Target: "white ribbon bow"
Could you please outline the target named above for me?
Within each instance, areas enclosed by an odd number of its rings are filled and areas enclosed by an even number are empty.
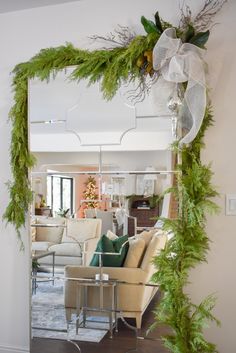
[[[185,92],[184,101],[184,112],[188,111],[192,125],[190,130],[179,143],[189,143],[194,140],[201,126],[204,117],[206,105],[206,98],[205,77],[204,64],[202,58],[205,51],[192,44],[188,43],[182,44],[182,41],[176,37],[176,32],[174,28],[169,28],[164,31],[160,37],[153,50],[153,67],[155,71],[160,71],[164,79],[167,81],[178,83],[188,81],[187,87]]]

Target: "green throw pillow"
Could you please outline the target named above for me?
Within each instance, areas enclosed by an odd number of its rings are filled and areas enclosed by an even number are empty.
[[[129,246],[128,239],[128,235],[124,235],[126,236],[121,236],[117,238],[112,241],[114,246],[115,252],[120,252],[121,250],[121,255],[114,257],[119,257],[119,260],[121,264],[118,267],[123,266],[128,250]],[[123,249],[122,246],[125,242],[126,243],[123,247]],[[120,249],[122,248],[122,250]],[[113,267],[115,267],[114,265]]]
[[[128,240],[128,236],[123,236],[118,238],[114,240],[113,241],[106,237],[106,235],[103,235],[98,242],[97,247],[95,251],[98,252],[104,252],[119,253],[123,244]],[[129,245],[128,242],[126,243],[122,249],[121,254],[119,255],[102,255],[102,263],[104,267],[120,267],[123,265],[128,249]],[[99,266],[99,255],[95,253],[90,263],[90,266]]]
[[[112,241],[108,238],[107,239],[106,235],[102,235],[97,244],[97,246],[95,252],[114,252],[114,249]],[[98,254],[94,254],[92,259],[90,263],[90,266],[99,266],[99,256]],[[106,256],[104,255],[101,257],[103,258]]]

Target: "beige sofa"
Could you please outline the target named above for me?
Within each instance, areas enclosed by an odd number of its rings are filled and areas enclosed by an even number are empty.
[[[32,244],[32,250],[36,250],[55,251],[55,265],[59,266],[72,265],[80,265],[89,263],[92,253],[95,249],[98,241],[101,235],[101,219],[70,219],[49,217],[47,218],[36,218],[32,224],[33,235]],[[45,265],[52,265],[52,257],[48,256],[39,260],[39,263]]]
[[[137,237],[142,237],[141,234],[146,233],[144,251],[139,266],[135,265],[135,258],[132,258],[131,249],[131,245],[130,247],[124,265],[129,267],[119,267],[114,268],[110,267],[104,267],[102,272],[109,274],[109,278],[127,282],[130,284],[119,284],[117,294],[118,308],[122,313],[123,317],[128,317],[135,318],[137,328],[141,328],[142,316],[157,290],[159,287],[144,286],[139,284],[141,283],[148,284],[152,276],[156,271],[152,261],[153,256],[158,255],[165,245],[167,239],[165,234],[160,231],[157,233],[151,232],[144,232],[138,235],[131,240],[130,241],[136,240]],[[75,298],[78,294],[76,280],[65,280],[65,299],[66,316],[68,321],[71,319],[71,314],[76,311],[76,306],[81,298]],[[70,278],[94,278],[99,271],[99,267],[69,266],[65,266],[65,277]],[[99,294],[93,286],[88,295],[87,301],[90,307],[98,307]],[[104,290],[104,307],[106,307],[106,303],[109,303],[108,294]],[[83,302],[79,304],[83,307]]]

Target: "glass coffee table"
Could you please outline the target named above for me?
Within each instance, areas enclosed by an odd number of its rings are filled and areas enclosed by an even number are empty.
[[[40,260],[38,259],[49,256],[52,256],[52,279],[48,279],[44,281],[51,281],[54,286],[55,263],[55,251],[47,251],[33,250],[31,254],[32,263],[34,261]],[[35,267],[33,268],[32,269],[32,294],[34,294],[36,293],[37,283],[37,277],[38,269],[39,268]]]

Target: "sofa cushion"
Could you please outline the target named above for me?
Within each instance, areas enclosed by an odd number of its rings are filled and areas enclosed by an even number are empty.
[[[139,265],[143,256],[144,251],[145,247],[145,243],[144,239],[140,238],[138,239],[132,238],[134,239],[129,239],[129,249],[124,263],[124,267],[132,268],[136,268],[140,266]]]
[[[55,243],[50,242],[46,242],[40,241],[39,242],[35,241],[36,242],[32,242],[32,244],[31,248],[34,252],[34,250],[46,251],[48,250],[50,246],[54,245]]]
[[[114,240],[118,238],[118,236],[114,233],[112,231],[108,230],[106,235],[110,240]]]
[[[156,231],[155,232],[151,231],[144,231],[136,235],[135,236],[136,239],[140,239],[140,238],[144,240],[145,242],[145,247],[147,247],[152,238],[153,235]]]
[[[81,256],[81,249],[79,245],[75,243],[60,243],[62,244],[57,244],[50,246],[49,251],[55,251],[55,255],[58,256],[77,256],[77,257]]]
[[[83,242],[88,239],[95,238],[97,234],[98,219],[85,219],[81,218],[79,219],[68,219],[67,222],[67,228],[64,233],[62,239],[62,243],[68,243]]]
[[[38,227],[36,229],[36,241],[43,241],[55,243],[60,243],[61,241],[64,229],[63,227]],[[65,223],[65,219],[61,218],[54,218],[48,217],[50,218],[38,219],[37,220],[37,224],[41,224],[43,225],[50,224],[56,224],[61,225],[63,226]]]
[[[117,255],[102,255],[102,263],[104,267],[120,267],[123,265],[128,249],[128,236],[119,237],[113,241],[108,238],[107,236],[103,235],[100,239],[97,245],[96,252],[100,252],[119,253],[121,250],[121,254]],[[90,266],[99,266],[99,255],[95,253],[90,263]],[[127,242],[127,244],[122,247],[122,245]]]
[[[162,234],[163,235],[153,235],[153,236],[146,250],[144,257],[142,261],[141,268],[145,271],[149,271],[150,268],[155,266],[152,264],[155,255],[156,257],[163,248],[164,248],[166,241],[166,236]]]

